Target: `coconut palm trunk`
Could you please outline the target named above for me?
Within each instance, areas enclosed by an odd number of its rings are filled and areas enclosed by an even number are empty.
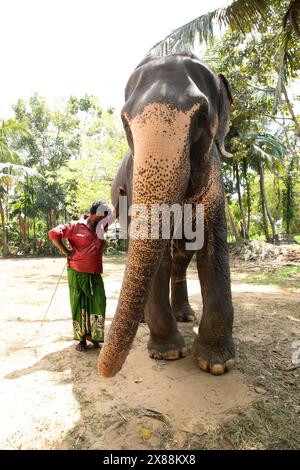
[[[242,219],[242,236],[245,240],[245,238],[249,238],[247,231],[246,221],[244,207],[242,199],[241,188],[239,170],[238,162],[235,165],[236,185],[240,210],[241,215]]]
[[[1,219],[2,231],[2,235],[3,239],[2,240],[2,244],[3,256],[8,256],[9,254],[8,240],[8,236],[6,226],[6,220],[4,207],[1,198],[0,201],[0,211]]]
[[[273,238],[273,240],[276,235],[275,226],[274,221],[270,213],[268,206],[268,204],[265,191],[264,176],[264,163],[261,161],[259,164],[260,188],[261,204],[262,208],[263,224],[266,241],[269,241],[268,220],[268,218],[272,229]]]

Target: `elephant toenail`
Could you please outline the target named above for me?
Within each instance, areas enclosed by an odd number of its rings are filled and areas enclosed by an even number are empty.
[[[209,367],[208,363],[207,361],[203,359],[199,359],[198,361],[198,365],[200,369],[204,371],[208,371]]]
[[[183,358],[187,356],[187,348],[182,348],[180,351],[180,357]]]
[[[215,364],[211,367],[210,372],[214,375],[221,375],[223,374],[225,369],[225,365],[221,364]]]
[[[226,361],[225,365],[227,370],[229,371],[230,370],[235,366],[235,361],[232,359],[228,359],[230,360]]]

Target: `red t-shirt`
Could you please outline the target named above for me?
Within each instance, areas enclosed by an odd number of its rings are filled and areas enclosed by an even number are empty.
[[[82,219],[76,222],[72,222],[58,226],[49,231],[48,234],[51,239],[68,239],[73,250],[73,254],[69,260],[69,266],[76,271],[94,274],[99,274],[103,272],[102,256],[103,252],[104,240],[99,238],[87,224],[88,215],[84,215]]]

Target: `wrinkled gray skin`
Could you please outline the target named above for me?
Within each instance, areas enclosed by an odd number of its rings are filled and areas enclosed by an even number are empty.
[[[229,156],[224,148],[224,139],[227,134],[231,99],[228,83],[224,77],[215,75],[193,55],[177,54],[172,56],[146,58],[134,71],[127,84],[122,117],[130,150],[122,162],[112,188],[113,204],[116,205],[116,187],[126,186],[129,202],[146,204],[203,203],[205,212],[204,247],[196,253],[198,271],[203,301],[203,313],[193,350],[198,367],[218,376],[233,367],[235,352],[232,337],[233,309],[231,296],[226,224],[224,209],[224,194],[220,164],[220,155]],[[184,339],[178,330],[176,320],[190,321],[193,316],[188,300],[185,276],[187,267],[194,252],[185,250],[185,240],[177,241],[171,254],[170,241],[161,240],[130,240],[128,258],[117,310],[106,342],[100,353],[98,364],[99,372],[106,377],[114,376],[121,368],[126,358],[144,312],[150,331],[148,347],[150,357],[158,359],[177,359],[187,354]],[[169,298],[169,283],[171,277],[171,305]]]

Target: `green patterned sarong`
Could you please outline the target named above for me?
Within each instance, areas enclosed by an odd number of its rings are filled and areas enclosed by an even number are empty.
[[[70,296],[70,301],[72,314],[74,339],[81,341],[86,337],[90,337],[91,341],[104,341],[104,327],[106,304],[106,299],[103,281],[100,274],[93,274],[78,272],[68,267],[68,280]]]

